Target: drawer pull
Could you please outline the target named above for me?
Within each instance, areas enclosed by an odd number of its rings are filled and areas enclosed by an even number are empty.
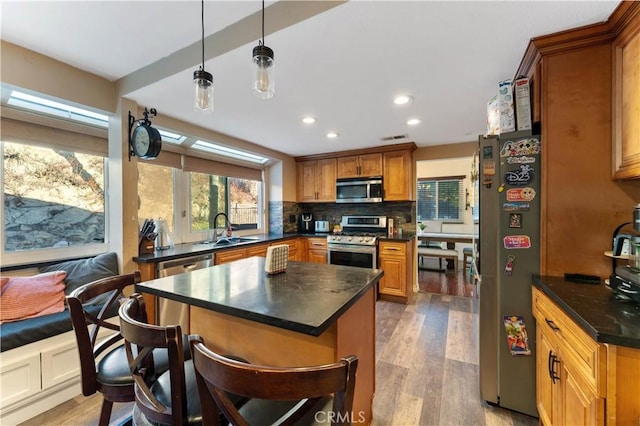
[[[555,332],[561,331],[560,330],[560,328],[558,326],[557,327],[553,321],[546,318],[545,317],[545,321],[551,329]]]
[[[312,243],[312,245],[317,246],[325,246],[325,244],[321,243]]]
[[[560,363],[559,362],[557,355],[552,354],[554,353],[550,349],[549,354],[548,361],[548,365],[549,375],[551,379],[553,384],[555,384],[557,379],[558,381],[560,378],[557,374],[555,370],[555,365]]]
[[[383,250],[388,251],[399,251],[403,250],[401,248],[391,247],[387,247]]]

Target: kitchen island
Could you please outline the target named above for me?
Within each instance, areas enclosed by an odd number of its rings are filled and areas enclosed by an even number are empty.
[[[190,305],[190,333],[202,335],[208,347],[217,352],[240,356],[253,363],[285,367],[314,365],[335,362],[344,356],[355,354],[359,358],[353,411],[357,415],[361,413],[370,423],[372,401],[375,387],[375,287],[383,274],[381,270],[301,262],[289,262],[286,272],[273,275],[266,274],[264,270],[265,258],[253,257],[233,262],[182,274],[139,283],[135,291],[180,302]]]

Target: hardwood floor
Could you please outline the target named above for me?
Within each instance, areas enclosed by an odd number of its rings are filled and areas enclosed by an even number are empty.
[[[468,269],[460,270],[455,273],[450,270],[440,270],[438,260],[434,258],[424,258],[418,270],[418,281],[419,291],[424,292],[435,293],[475,298],[478,299],[477,288],[470,276]],[[458,262],[461,268],[462,262]]]
[[[478,377],[478,300],[474,290],[470,296],[462,297],[421,291],[413,295],[408,305],[379,301],[376,305],[376,392],[373,404],[373,426],[454,425],[538,425],[538,419],[489,405],[480,400]],[[95,395],[88,398],[80,396],[24,423],[29,426],[50,425],[97,425],[101,396]],[[425,272],[425,289],[435,287],[434,281],[442,283],[437,289],[465,294],[468,284],[460,271],[455,278],[452,273]],[[116,426],[131,408],[131,404],[115,404],[111,424]],[[456,283],[445,283],[448,278]]]
[[[376,337],[376,391],[373,408],[375,426],[390,425],[538,425],[538,419],[489,405],[480,399],[478,377],[478,300],[474,298],[420,292],[414,294],[408,305],[379,301],[376,308],[377,324]]]

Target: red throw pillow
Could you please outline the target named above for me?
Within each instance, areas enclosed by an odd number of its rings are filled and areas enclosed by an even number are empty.
[[[2,286],[2,292],[0,296],[0,323],[15,321],[64,311],[65,289],[64,280],[67,272],[61,271],[55,271],[28,277],[10,277],[7,283]]]

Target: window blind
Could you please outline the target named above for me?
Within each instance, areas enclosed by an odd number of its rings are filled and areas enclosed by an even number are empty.
[[[417,187],[417,212],[418,220],[441,220],[447,222],[463,222],[463,216],[465,197],[463,184],[465,176],[450,176],[448,177],[426,178],[418,178]]]
[[[219,162],[191,156],[183,155],[183,170],[189,172],[195,172],[245,179],[257,181],[262,181],[262,170]]]

